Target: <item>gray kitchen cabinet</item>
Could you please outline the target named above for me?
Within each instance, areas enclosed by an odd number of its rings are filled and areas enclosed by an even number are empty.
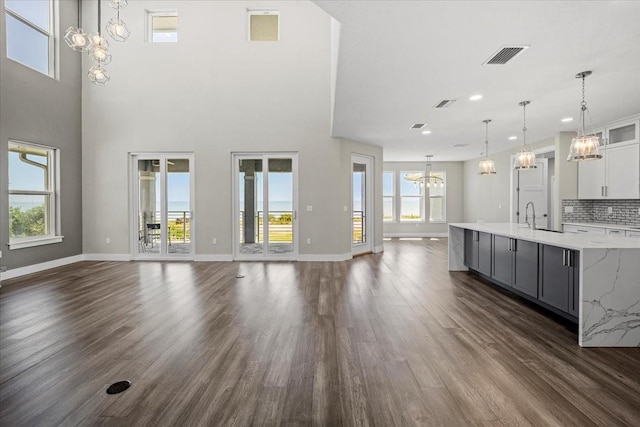
[[[518,290],[536,299],[538,295],[538,243],[524,240],[514,240],[514,274],[513,287]]]
[[[472,230],[464,229],[464,262],[466,266],[487,276],[491,276],[491,234]]]
[[[540,245],[540,282],[538,299],[543,302],[555,308],[572,315],[577,316],[579,291],[578,286],[578,260],[577,251],[549,245]]]
[[[514,254],[512,250],[512,245],[515,240],[504,236],[494,235],[493,238],[493,262],[492,277],[505,285],[512,286],[513,278]]]
[[[528,295],[537,299],[538,285],[538,243],[510,238],[502,236],[494,235],[493,251],[493,273],[492,277],[500,282]]]

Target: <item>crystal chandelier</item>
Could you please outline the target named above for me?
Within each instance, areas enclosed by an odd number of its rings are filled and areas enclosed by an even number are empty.
[[[526,139],[526,133],[527,129],[526,124],[526,107],[531,101],[523,101],[518,104],[523,107],[523,145],[520,151],[517,153],[514,164],[514,168],[518,170],[534,169],[537,168],[536,161],[536,156],[531,147],[527,148]]]
[[[599,152],[599,139],[595,134],[585,135],[585,112],[588,112],[585,99],[585,78],[593,73],[590,71],[585,71],[578,74],[574,77],[582,79],[582,98],[580,116],[580,127],[576,136],[572,140],[567,161],[580,161],[601,159],[602,156]]]
[[[109,44],[102,34],[101,19],[101,0],[98,0],[98,32],[87,35],[81,27],[81,8],[82,0],[78,0],[78,27],[69,27],[65,34],[64,39],[68,46],[76,51],[87,52],[94,64],[90,69],[88,73],[88,77],[91,82],[97,85],[105,85],[109,82],[110,78],[104,66],[109,64],[112,59],[109,49]],[[110,19],[106,26],[107,32],[114,40],[122,42],[129,38],[130,32],[125,22],[120,17],[120,10],[127,6],[129,0],[110,0],[111,7],[115,9],[117,14],[115,18]]]
[[[489,157],[488,127],[491,120],[487,119],[482,121],[486,124],[485,154],[485,158],[479,162],[479,171],[480,175],[492,175],[496,174],[495,163],[493,159]]]

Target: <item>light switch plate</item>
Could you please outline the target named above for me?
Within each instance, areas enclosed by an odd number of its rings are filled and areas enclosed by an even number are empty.
[[[309,212],[313,211],[313,206],[311,205],[307,205],[307,211]]]
[[[565,206],[564,208],[564,212],[567,213],[573,213],[574,211],[574,207],[572,206]]]

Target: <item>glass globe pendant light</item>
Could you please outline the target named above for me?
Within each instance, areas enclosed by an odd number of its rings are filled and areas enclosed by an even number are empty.
[[[584,123],[585,121],[585,112],[588,112],[585,99],[585,78],[593,73],[590,71],[585,71],[578,74],[574,77],[582,79],[582,98],[580,116],[580,127],[576,136],[572,140],[567,161],[581,161],[602,159],[602,156],[599,152],[599,139],[595,134],[586,135]]]
[[[517,153],[514,164],[514,168],[517,170],[522,170],[533,169],[537,168],[536,162],[536,158],[535,154],[532,149],[527,147],[526,142],[526,133],[527,129],[526,124],[526,107],[531,101],[523,101],[518,104],[523,107],[523,145],[520,151]]]
[[[485,154],[485,158],[479,162],[479,175],[492,175],[496,174],[495,163],[493,159],[489,157],[488,127],[491,120],[487,119],[482,121],[486,124]]]

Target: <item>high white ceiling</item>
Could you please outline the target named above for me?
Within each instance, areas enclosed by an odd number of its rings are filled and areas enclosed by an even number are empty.
[[[316,4],[341,23],[340,44],[333,135],[383,146],[385,161],[424,161],[424,154],[434,154],[434,161],[463,160],[479,157],[484,150],[485,130],[483,119],[492,119],[489,130],[490,151],[496,152],[518,147],[522,142],[522,108],[517,104],[525,99],[532,102],[527,108],[527,141],[538,141],[560,132],[577,129],[581,96],[581,81],[573,77],[579,72],[592,69],[593,73],[586,81],[586,99],[594,126],[640,112],[640,1],[332,1],[314,0]],[[504,66],[482,66],[483,62],[505,45],[530,45],[529,49]],[[432,107],[445,98],[458,100],[450,108],[436,110]],[[414,123],[427,123],[430,136],[408,128]],[[473,94],[483,94],[481,101],[468,101]],[[575,117],[572,123],[561,123],[563,117]],[[510,135],[518,135],[518,141],[508,141]],[[454,147],[455,144],[469,144],[465,147]]]

